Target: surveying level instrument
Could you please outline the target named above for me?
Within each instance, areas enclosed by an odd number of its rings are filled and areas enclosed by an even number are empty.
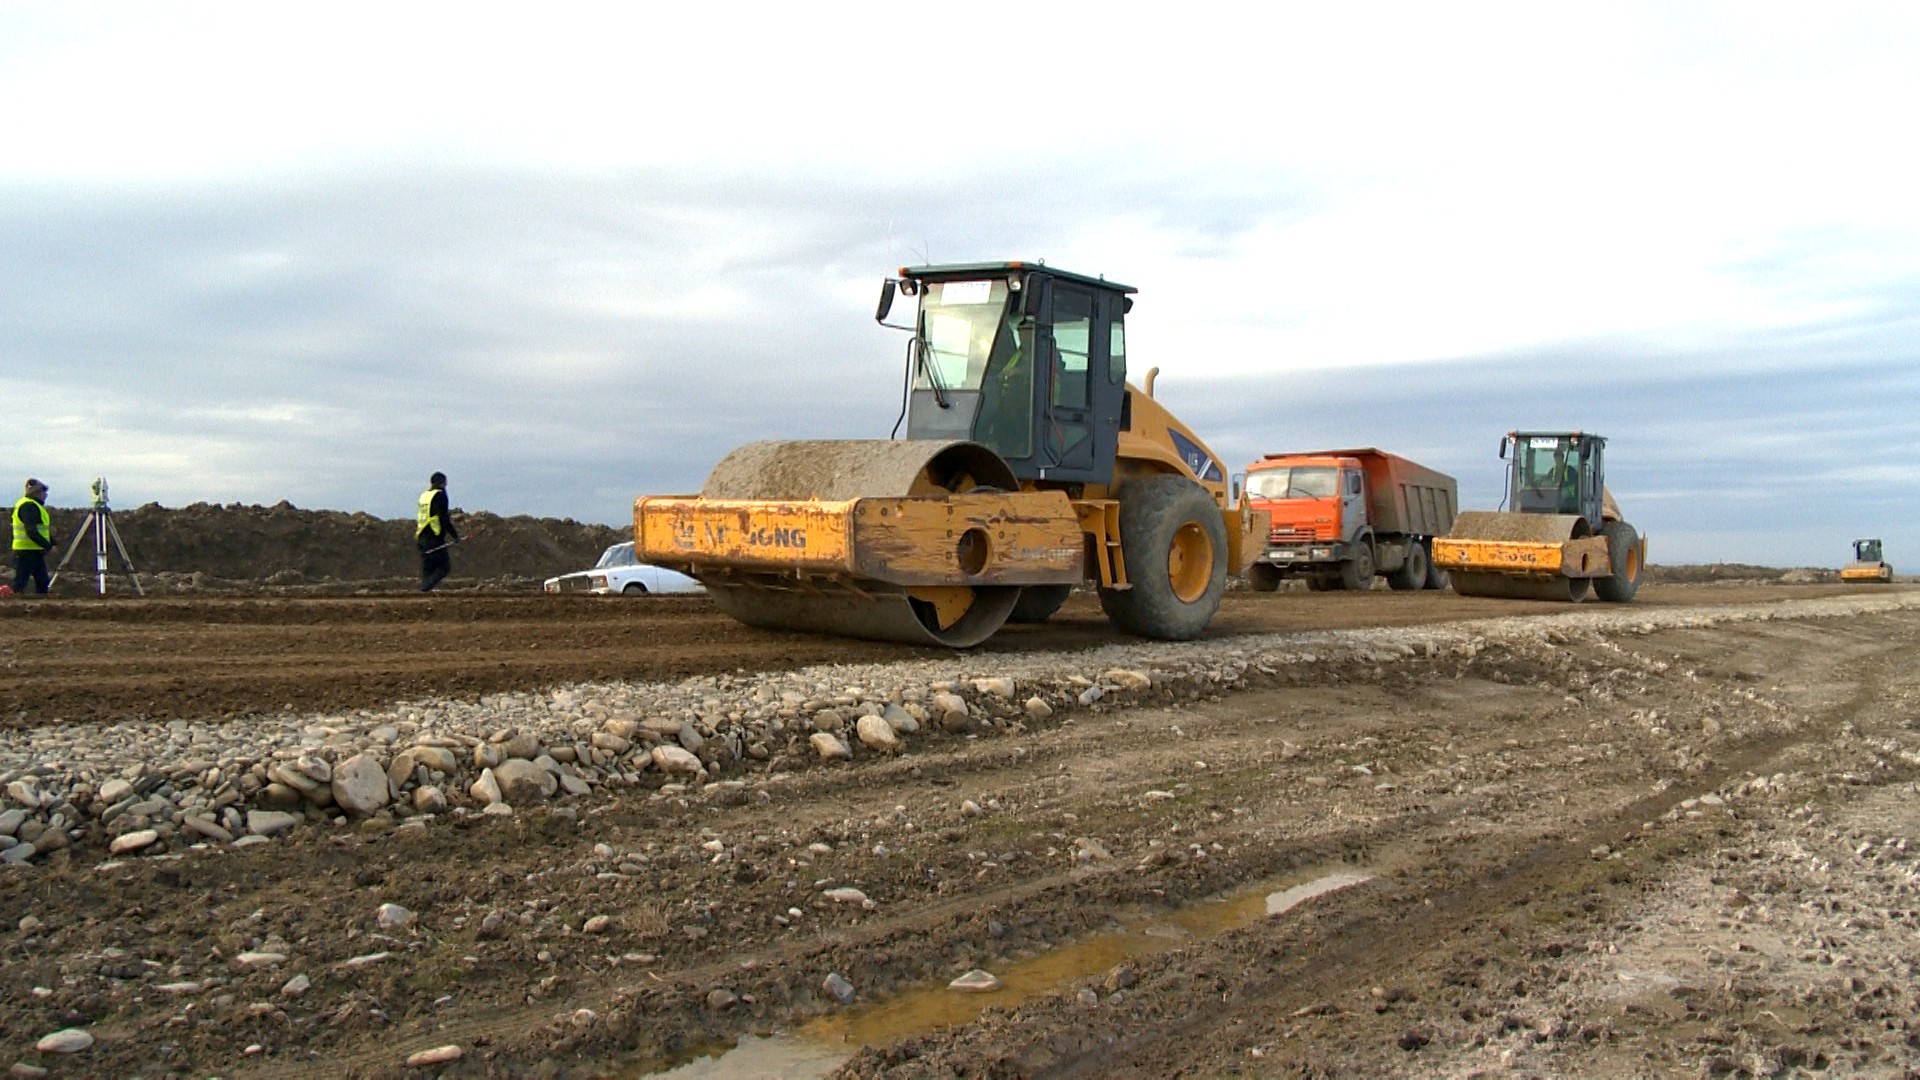
[[[57,581],[85,539],[92,539],[98,593],[104,596],[107,590],[108,556],[110,548],[117,555],[129,582],[138,595],[145,596],[114,520],[108,501],[108,487],[105,477],[96,477],[91,484],[92,505],[87,518],[73,538],[52,576],[50,583]]]

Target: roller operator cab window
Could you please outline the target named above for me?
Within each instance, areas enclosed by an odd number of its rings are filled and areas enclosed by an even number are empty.
[[[1568,440],[1551,437],[1531,437],[1520,441],[1516,463],[1517,505],[1519,510],[1571,514],[1579,514],[1579,471],[1583,464],[1578,448]]]
[[[1326,466],[1298,466],[1257,470],[1250,473],[1246,482],[1246,490],[1252,497],[1275,500],[1331,497],[1336,493],[1338,482],[1338,469]]]
[[[920,337],[925,346],[924,363],[916,368],[914,386],[918,390],[978,392],[980,404],[971,433],[973,438],[1013,461],[1032,456],[1034,366],[1031,344],[1023,339],[1031,335],[1008,300],[1013,295],[1004,279],[927,282],[920,309]]]
[[[950,390],[980,390],[989,360],[997,346],[1006,322],[1009,291],[1004,280],[966,281],[934,282],[926,284],[920,311],[920,335],[925,344],[925,365],[916,371],[915,388]],[[1011,342],[1002,347],[1011,350]]]

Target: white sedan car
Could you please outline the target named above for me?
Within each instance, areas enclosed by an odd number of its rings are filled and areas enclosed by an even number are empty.
[[[571,593],[580,592],[634,596],[652,593],[680,593],[704,591],[704,587],[695,579],[671,570],[635,562],[633,541],[613,545],[606,549],[593,569],[546,579],[544,586],[546,593]]]

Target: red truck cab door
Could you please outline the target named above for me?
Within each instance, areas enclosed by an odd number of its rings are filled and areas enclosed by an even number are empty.
[[[1368,522],[1363,476],[1359,469],[1343,466],[1340,470],[1340,495],[1341,525],[1339,539],[1343,541],[1352,541]]]

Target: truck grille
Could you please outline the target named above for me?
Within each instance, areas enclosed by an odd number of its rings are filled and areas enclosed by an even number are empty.
[[[1270,533],[1270,542],[1276,544],[1305,543],[1311,542],[1316,538],[1311,528],[1292,526],[1275,526]]]

